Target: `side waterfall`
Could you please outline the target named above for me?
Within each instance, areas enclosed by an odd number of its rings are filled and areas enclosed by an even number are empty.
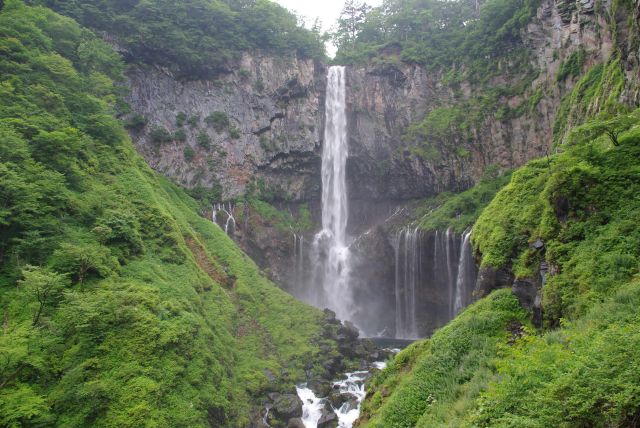
[[[472,291],[475,285],[477,273],[471,250],[470,241],[471,231],[466,231],[461,235],[455,234],[451,228],[446,231],[425,232],[414,226],[402,228],[397,234],[395,241],[395,337],[399,338],[414,339],[425,335],[438,325],[425,325],[426,311],[436,311],[438,314],[430,314],[432,319],[439,320],[440,325],[453,318],[463,308],[472,302]]]
[[[472,229],[470,229],[463,234],[462,244],[460,253],[456,283],[456,289],[454,307],[454,316],[458,314],[462,309],[472,302],[472,294],[471,296],[472,286],[470,289],[469,284],[475,284],[477,273],[477,269],[474,262],[470,240]]]
[[[314,268],[313,278],[315,287],[321,286],[322,295],[320,301],[312,302],[317,306],[328,306],[342,319],[351,319],[353,297],[349,286],[350,268],[350,253],[346,233],[348,214],[346,176],[346,163],[348,152],[347,137],[345,68],[341,66],[332,66],[329,70],[326,93],[325,112],[324,144],[322,154],[322,229],[314,238],[312,253]]]

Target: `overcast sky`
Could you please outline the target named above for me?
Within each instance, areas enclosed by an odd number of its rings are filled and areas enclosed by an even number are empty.
[[[274,0],[278,3],[297,14],[306,17],[307,27],[312,25],[316,17],[319,17],[322,22],[324,31],[328,31],[334,25],[339,16],[344,4],[344,0]],[[371,6],[377,6],[381,4],[383,0],[366,0],[365,2]],[[334,46],[327,46],[328,54],[333,56],[335,52]]]

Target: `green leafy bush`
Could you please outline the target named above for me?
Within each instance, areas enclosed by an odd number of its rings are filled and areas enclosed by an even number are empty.
[[[140,132],[145,127],[147,123],[147,119],[143,115],[136,113],[126,120],[124,126],[129,129],[135,132]]]
[[[189,162],[193,160],[195,156],[195,150],[191,147],[187,145],[183,150],[183,154],[184,158],[187,162]]]
[[[175,141],[184,142],[187,140],[187,135],[185,130],[183,129],[179,129],[174,133],[173,138]]]
[[[197,144],[203,148],[207,150],[210,149],[211,145],[211,139],[207,132],[203,130],[197,134],[196,139]]]
[[[149,134],[151,141],[159,145],[172,141],[172,137],[170,132],[165,128],[161,126],[154,126],[151,130]]]
[[[205,122],[210,125],[214,127],[215,130],[220,133],[229,127],[230,122],[228,116],[225,112],[219,111],[214,111],[205,118]]]
[[[241,133],[239,129],[235,127],[234,127],[229,130],[229,134],[232,139],[238,139],[241,137]]]
[[[187,116],[186,113],[182,112],[179,112],[176,116],[176,126],[178,127],[183,127],[187,120]]]

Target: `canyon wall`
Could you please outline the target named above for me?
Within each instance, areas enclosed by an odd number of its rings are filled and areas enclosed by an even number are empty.
[[[347,68],[347,104],[349,147],[347,170],[349,209],[349,233],[356,239],[357,266],[363,271],[375,273],[358,277],[357,299],[372,301],[367,310],[390,314],[378,327],[393,325],[394,273],[393,240],[398,230],[412,220],[412,201],[442,192],[466,189],[478,181],[488,169],[507,170],[554,151],[554,126],[563,97],[569,94],[581,75],[593,65],[606,62],[616,50],[620,53],[626,80],[620,101],[630,104],[639,103],[638,44],[626,17],[608,17],[609,3],[592,0],[566,1],[544,0],[522,33],[523,44],[529,55],[530,69],[539,71],[521,90],[499,97],[491,111],[483,111],[482,120],[469,129],[470,138],[457,142],[456,148],[437,146],[438,155],[431,159],[416,155],[405,135],[410,124],[422,121],[433,109],[460,105],[482,96],[488,87],[511,87],[523,81],[507,71],[514,65],[499,61],[495,67],[506,71],[481,84],[467,81],[446,84],[446,70],[432,71],[425,67],[394,61],[393,45],[388,50],[389,62]],[[293,212],[303,203],[309,207],[316,227],[301,231],[278,228],[254,215],[254,221],[238,224],[237,241],[280,285],[294,293],[307,278],[299,272],[309,266],[308,255],[314,232],[319,228],[320,176],[326,66],[315,62],[247,54],[231,68],[235,71],[214,81],[178,81],[165,70],[154,68],[132,68],[128,74],[131,91],[129,102],[133,111],[144,116],[147,125],[132,133],[136,146],[153,168],[188,187],[221,185],[223,201],[240,197],[248,191],[267,196],[276,207]],[[578,71],[559,80],[558,75],[563,65],[579,55],[580,61]],[[163,143],[154,142],[153,130],[164,127],[173,137]],[[212,113],[228,117],[228,125],[220,127],[211,120]],[[447,320],[438,314],[429,330]],[[179,126],[175,121],[182,112],[187,122]]]

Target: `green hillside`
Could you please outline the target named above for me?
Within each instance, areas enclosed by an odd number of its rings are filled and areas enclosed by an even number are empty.
[[[135,152],[123,127],[113,115],[120,102],[121,61],[104,42],[71,20],[44,8],[25,6],[20,0],[8,0],[0,13],[0,304],[3,325],[0,335],[0,426],[94,426],[98,427],[183,426],[240,426],[246,423],[252,406],[267,391],[283,390],[302,378],[304,369],[319,370],[320,345],[324,345],[323,359],[335,354],[335,344],[320,339],[322,313],[296,301],[275,287],[217,226],[198,216],[196,203],[178,188],[152,171]]]
[[[640,330],[638,269],[640,265],[640,236],[637,225],[640,208],[640,112],[601,115],[571,130],[558,154],[531,162],[514,172],[509,182],[481,212],[471,237],[482,269],[507,269],[522,281],[535,280],[544,261],[549,271],[542,290],[543,326],[538,330],[528,323],[510,290],[499,290],[475,303],[430,339],[416,344],[404,351],[371,383],[361,426],[384,427],[624,427],[637,425],[640,406],[640,378],[638,372]],[[423,219],[423,226],[459,226],[457,217],[443,224],[445,214],[457,205],[463,212],[462,219],[475,215],[487,184],[480,184],[479,189],[454,196]],[[606,91],[607,79],[600,79],[590,91]],[[545,244],[541,249],[531,245],[539,239]]]

